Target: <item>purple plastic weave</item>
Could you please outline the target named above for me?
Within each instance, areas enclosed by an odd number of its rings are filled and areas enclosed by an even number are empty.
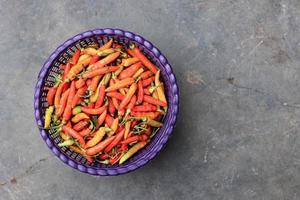
[[[61,160],[69,166],[82,172],[98,176],[110,176],[124,174],[134,170],[144,165],[156,156],[163,148],[172,133],[177,117],[179,101],[179,92],[175,76],[170,65],[165,57],[153,44],[137,34],[119,29],[107,28],[103,29],[96,29],[84,32],[81,33],[69,39],[57,48],[49,57],[44,64],[38,76],[38,79],[35,87],[34,102],[34,109],[37,126],[43,126],[44,120],[43,118],[47,105],[46,97],[47,93],[47,87],[52,86],[54,82],[54,76],[60,72],[59,68],[60,64],[66,63],[68,59],[72,56],[76,49],[88,46],[94,44],[104,44],[111,38],[120,43],[127,46],[132,43],[139,47],[148,57],[154,64],[160,68],[163,81],[165,85],[168,104],[168,110],[164,120],[164,125],[155,135],[147,146],[122,165],[110,166],[97,163],[93,164],[88,163],[86,159],[80,155],[64,147],[60,149],[57,145],[61,140],[60,136],[53,134],[53,132],[45,130],[40,130],[40,133],[50,150]]]

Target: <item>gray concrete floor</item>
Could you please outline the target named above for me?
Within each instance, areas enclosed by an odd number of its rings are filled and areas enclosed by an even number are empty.
[[[300,126],[299,122],[300,110],[300,0],[245,0],[129,1],[40,1],[0,0],[0,60],[1,64],[0,83],[0,141],[0,200],[107,199],[158,199],[259,200],[279,199],[290,200],[300,199]],[[178,79],[181,92],[181,106],[179,118],[175,131],[167,146],[159,156],[146,166],[132,173],[117,177],[92,177],[69,168],[56,158],[48,149],[42,140],[36,127],[33,112],[33,90],[38,72],[49,54],[61,43],[68,38],[82,31],[98,27],[118,27],[139,33],[157,45],[168,58],[173,67]]]

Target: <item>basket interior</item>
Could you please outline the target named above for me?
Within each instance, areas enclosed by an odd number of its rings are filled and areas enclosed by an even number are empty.
[[[41,89],[41,95],[39,99],[39,107],[41,115],[44,116],[46,109],[48,105],[46,98],[47,94],[47,88],[54,85],[55,77],[62,72],[58,67],[62,64],[66,64],[67,60],[72,56],[77,48],[85,48],[85,47],[97,44],[101,46],[107,42],[111,38],[123,45],[128,47],[129,45],[133,43],[141,49],[144,53],[161,71],[162,80],[165,86],[167,100],[170,102],[172,97],[171,88],[172,87],[169,83],[169,78],[165,69],[158,58],[148,49],[143,45],[126,37],[112,34],[105,34],[101,35],[95,35],[91,36],[81,39],[76,42],[72,44],[62,51],[59,55],[52,63],[43,81]],[[46,131],[53,143],[57,148],[62,153],[70,159],[77,163],[88,167],[92,167],[96,169],[103,168],[113,168],[118,167],[118,165],[110,166],[102,164],[95,162],[92,164],[88,162],[83,156],[72,151],[68,148],[64,147],[58,147],[57,144],[61,142],[62,138],[58,134],[54,134],[54,131],[50,130]],[[174,108],[172,108],[173,104],[169,103],[168,111],[164,119],[164,125],[156,134],[152,139],[150,143],[143,149],[122,165],[123,166],[128,166],[133,163],[145,157],[151,149],[155,148],[155,146],[160,140],[165,132],[166,126],[171,119],[170,112],[168,112]]]

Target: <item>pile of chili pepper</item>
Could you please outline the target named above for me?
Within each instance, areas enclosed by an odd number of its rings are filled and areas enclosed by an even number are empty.
[[[90,162],[98,162],[113,165],[117,163],[122,164],[146,145],[157,131],[162,125],[162,120],[167,110],[167,102],[164,91],[164,86],[160,78],[160,71],[143,53],[140,49],[131,44],[129,48],[115,42],[111,39],[101,47],[95,45],[82,49],[77,49],[67,63],[60,66],[61,74],[57,76],[54,86],[48,89],[47,100],[49,106],[46,110],[45,114],[44,129],[54,129],[56,134],[60,134],[63,141],[57,145],[62,148],[66,147],[75,152],[82,155]]]

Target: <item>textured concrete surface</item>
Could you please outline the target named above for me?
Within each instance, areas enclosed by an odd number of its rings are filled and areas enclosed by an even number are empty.
[[[300,0],[248,0],[124,1],[40,1],[0,0],[0,60],[1,64],[0,83],[0,184],[0,200],[103,199],[158,199],[257,200],[281,199],[286,200],[300,200],[300,122],[300,83],[299,79],[300,67]],[[79,32],[97,27],[117,27],[140,33],[159,47],[169,59],[177,75],[181,92],[181,107],[179,119],[173,136],[164,151],[148,165],[134,172],[124,176],[95,178],[78,172],[67,167],[52,154],[41,139],[35,124],[33,113],[33,90],[38,72],[48,55],[63,41]]]

